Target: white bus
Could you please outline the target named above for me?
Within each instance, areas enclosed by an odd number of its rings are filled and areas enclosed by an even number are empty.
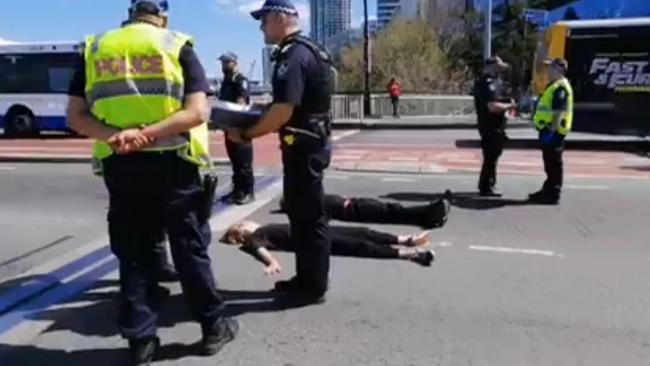
[[[67,92],[75,67],[81,61],[81,42],[74,42],[21,43],[5,45],[0,45],[0,128],[4,129],[5,135],[17,137],[36,136],[42,131],[69,131],[66,120]]]

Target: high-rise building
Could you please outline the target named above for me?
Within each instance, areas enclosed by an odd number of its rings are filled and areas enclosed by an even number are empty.
[[[276,47],[277,46],[265,46],[262,50],[262,82],[263,86],[267,86],[271,85],[273,70],[273,62],[271,57]]]
[[[310,0],[310,16],[311,38],[323,45],[329,38],[334,36],[351,28],[351,0]]]
[[[377,0],[377,20],[379,28],[383,28],[390,23],[395,13],[400,10],[400,6],[401,0]]]

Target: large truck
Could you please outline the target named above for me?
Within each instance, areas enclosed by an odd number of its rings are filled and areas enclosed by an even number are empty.
[[[532,89],[534,95],[540,96],[548,83],[548,76],[543,63],[545,59],[558,57],[566,59],[569,65],[568,76],[573,86],[575,94],[575,111],[574,130],[610,134],[648,136],[650,132],[650,18],[629,18],[622,19],[562,21],[554,24],[545,30],[538,47],[535,60]]]

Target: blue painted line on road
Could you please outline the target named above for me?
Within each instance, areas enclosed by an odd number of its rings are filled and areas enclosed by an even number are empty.
[[[29,303],[24,303],[9,313],[0,317],[0,334],[1,334],[13,328],[25,320],[35,319],[39,319],[39,313],[52,306],[64,302],[91,287],[99,279],[114,271],[117,266],[117,259],[113,258],[108,261],[88,272],[63,285],[57,287],[32,299]]]
[[[108,246],[96,250],[74,261],[63,266],[50,274],[41,275],[37,275],[33,278],[21,279],[19,278],[15,281],[25,281],[27,282],[18,283],[16,287],[11,288],[4,293],[0,294],[0,315],[2,315],[21,303],[61,283],[64,279],[101,260],[111,254]]]
[[[61,285],[62,280],[102,260],[111,254],[109,246],[107,245],[48,274],[43,277],[51,280],[31,288],[31,290],[17,288],[1,298],[0,304],[11,311],[0,312],[0,335],[10,330],[26,318],[26,314],[34,314],[44,310],[51,306],[64,301],[84,291],[91,285],[109,273],[117,269],[117,260],[113,259],[88,273],[80,277],[80,281],[75,280]],[[279,176],[262,176],[256,183],[255,191],[260,191],[280,180]],[[213,214],[222,213],[233,205],[219,200],[213,207]],[[87,279],[91,282],[88,286],[84,286]],[[105,269],[99,272],[98,268]]]

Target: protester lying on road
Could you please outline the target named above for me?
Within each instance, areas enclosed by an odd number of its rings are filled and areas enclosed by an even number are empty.
[[[399,224],[419,226],[428,229],[443,227],[447,221],[450,208],[449,197],[452,192],[445,192],[444,197],[426,204],[407,207],[398,203],[388,202],[370,198],[348,198],[338,195],[327,194],[324,198],[324,204],[325,210],[330,219],[349,222],[354,222],[388,224]],[[284,199],[280,200],[280,212],[285,212]]]
[[[407,260],[425,266],[430,266],[435,258],[435,251],[422,248],[419,248],[429,243],[429,232],[425,231],[417,234],[400,236],[376,231],[363,227],[332,226],[330,230],[332,250],[332,255],[381,259],[398,259]],[[239,245],[241,250],[257,259],[265,265],[264,273],[268,275],[280,273],[282,269],[277,259],[273,257],[269,250],[294,251],[293,243],[290,239],[290,228],[288,224],[275,224],[261,225],[252,221],[241,221],[231,226],[221,238],[221,242],[233,245]]]

